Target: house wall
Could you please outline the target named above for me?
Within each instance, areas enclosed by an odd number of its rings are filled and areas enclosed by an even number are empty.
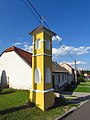
[[[74,80],[74,76],[72,74],[68,74],[68,84],[72,84],[70,83]]]
[[[1,57],[0,58],[0,71],[1,81],[3,85],[8,84],[9,84],[9,87],[17,89],[25,89],[29,90],[31,88],[32,80],[32,70],[30,66],[15,52],[13,51],[11,52],[3,53]]]
[[[52,73],[52,74],[54,77],[54,89],[56,90],[61,87],[68,82],[68,77],[67,73]],[[59,83],[59,78],[58,77],[60,74],[60,81]]]
[[[62,63],[61,66],[65,68],[69,73],[68,80],[69,83],[71,83],[71,81],[74,81],[74,73],[73,69],[66,64],[64,63]]]
[[[69,71],[70,74],[72,74],[72,68],[67,65],[68,64],[62,63],[61,66],[63,67],[68,71]]]

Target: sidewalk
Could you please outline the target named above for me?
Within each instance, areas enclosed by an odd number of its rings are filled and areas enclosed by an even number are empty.
[[[90,95],[90,93],[82,92],[62,92],[61,94],[65,96],[66,97],[73,97],[71,96],[80,97],[85,97]]]
[[[78,108],[73,108],[69,111],[67,112],[63,115],[57,118],[56,120],[90,120],[90,116],[89,117],[90,113],[89,110],[90,112],[90,93],[82,92],[63,92],[61,93],[60,94],[60,95],[66,97],[64,98],[69,98],[71,99],[66,101],[69,103],[72,104],[80,104]],[[84,106],[83,108],[83,109],[82,109],[81,109],[84,104],[86,104],[87,109],[85,110],[89,112],[87,116],[87,113],[85,113],[87,117],[86,118],[88,117],[89,119],[85,119],[85,116],[84,118],[84,119],[83,119],[79,117],[77,116],[79,115],[74,116],[69,118],[69,116],[70,116],[76,111],[80,109],[81,110],[82,110],[81,112],[80,110],[81,115],[79,116],[82,116],[82,114],[84,115],[84,112],[83,112]],[[87,104],[88,100],[89,102],[87,106]]]
[[[71,100],[66,101],[73,104],[81,104],[79,103],[83,102],[87,100],[90,100],[90,93],[80,92],[72,92],[74,93],[70,92],[65,92],[60,95],[64,96],[65,98],[69,98]]]
[[[72,96],[73,94],[73,96],[82,97],[89,96],[90,94],[90,93],[82,92],[73,92]]]
[[[88,100],[88,101],[75,111],[70,114],[67,116],[59,120],[90,120],[90,100]]]

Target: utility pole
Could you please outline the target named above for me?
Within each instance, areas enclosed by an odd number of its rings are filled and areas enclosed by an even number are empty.
[[[76,63],[76,59],[75,61],[75,81],[77,84],[77,74]]]

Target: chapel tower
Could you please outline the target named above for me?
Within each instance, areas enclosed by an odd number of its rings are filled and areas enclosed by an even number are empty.
[[[52,87],[52,36],[56,35],[55,33],[50,30],[46,28],[42,25],[43,26],[40,26],[33,30],[30,34],[33,35],[33,47],[32,64],[32,89],[30,91],[30,100],[31,102],[37,104],[35,105],[44,111],[51,107],[52,105],[53,107],[54,101],[54,89]]]

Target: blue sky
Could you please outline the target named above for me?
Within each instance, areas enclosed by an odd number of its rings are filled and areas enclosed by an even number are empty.
[[[86,69],[90,70],[90,0],[31,0],[31,1],[34,5],[40,14],[45,16],[46,20],[46,22],[50,28],[62,38],[61,42],[73,57],[73,58],[77,60],[77,68]],[[13,45],[15,45],[28,51],[31,51],[32,47],[32,38],[28,33],[38,26],[40,25],[40,24],[34,16],[28,9],[22,1],[23,0],[0,0],[0,53],[1,53],[7,48]],[[58,62],[59,63],[63,62],[64,61],[69,63],[73,65],[74,60],[72,59],[63,51],[63,47],[59,44],[58,44],[56,40],[53,40],[53,50],[52,48],[53,54],[53,60]]]

